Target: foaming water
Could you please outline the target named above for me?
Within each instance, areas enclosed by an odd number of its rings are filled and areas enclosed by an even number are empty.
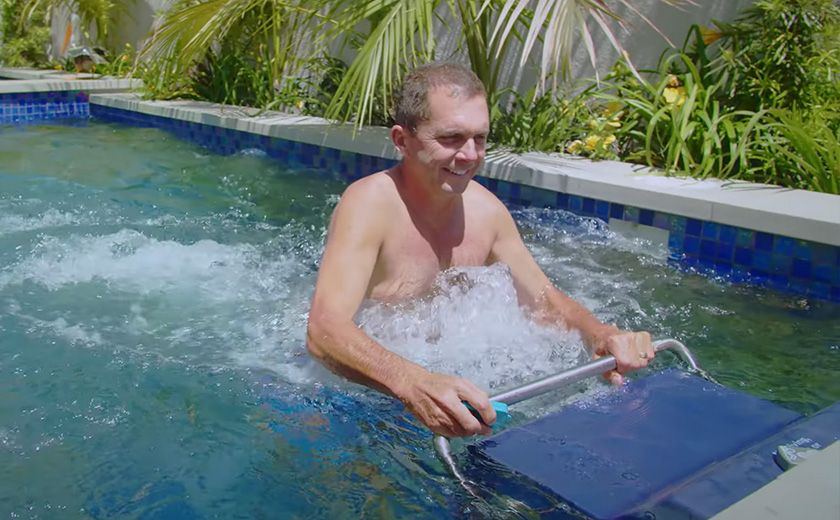
[[[577,335],[562,332],[555,327],[540,325],[529,319],[525,310],[520,308],[509,269],[501,263],[488,267],[454,268],[440,274],[428,297],[404,303],[371,305],[360,311],[357,321],[373,338],[403,356],[434,371],[453,374],[470,379],[480,387],[493,391],[509,388],[572,367],[581,361],[585,350]]]
[[[393,400],[335,377],[306,355],[305,322],[329,218],[344,185],[328,172],[284,169],[256,149],[223,158],[155,130],[92,123],[85,128],[53,126],[0,129],[0,378],[4,383],[0,420],[0,502],[19,516],[169,517],[390,516],[428,518],[475,515],[507,517],[520,513],[503,505],[474,504],[448,477],[433,455],[429,435]],[[600,319],[685,341],[718,380],[808,413],[840,398],[840,329],[837,306],[728,285],[672,269],[661,246],[617,236],[597,221],[554,210],[518,209],[513,213],[533,254],[555,284],[589,307]],[[367,302],[356,317],[358,324],[386,347],[431,369],[466,377],[492,394],[580,363],[587,356],[578,336],[532,322],[518,303],[508,268],[497,265],[444,271],[426,297],[397,304]],[[561,396],[553,395],[514,407],[514,424],[529,421],[569,400],[614,391],[595,378]],[[658,364],[675,363],[663,355]]]

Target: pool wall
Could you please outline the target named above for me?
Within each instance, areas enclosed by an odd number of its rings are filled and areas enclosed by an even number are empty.
[[[638,166],[615,162],[599,162],[533,153],[521,155],[490,153],[479,181],[509,204],[562,209],[607,222],[614,231],[641,236],[667,246],[671,260],[680,267],[736,283],[746,283],[819,299],[840,302],[840,196],[738,182],[705,181],[663,177]],[[385,128],[368,128],[358,131],[320,119],[191,101],[147,102],[132,94],[91,94],[87,100],[71,92],[66,93],[75,105],[74,117],[92,117],[139,126],[156,126],[223,155],[255,147],[293,167],[329,168],[349,181],[393,165],[398,159]],[[39,107],[37,116],[48,120],[49,99],[35,93],[12,95],[13,105]],[[9,95],[0,93],[0,107],[6,100]],[[0,116],[0,123],[16,122]]]

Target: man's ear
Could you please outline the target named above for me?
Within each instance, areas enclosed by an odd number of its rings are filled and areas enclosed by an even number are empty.
[[[391,139],[393,143],[399,152],[404,156],[406,151],[406,139],[409,135],[409,130],[405,128],[400,125],[395,125],[391,127],[390,134]]]

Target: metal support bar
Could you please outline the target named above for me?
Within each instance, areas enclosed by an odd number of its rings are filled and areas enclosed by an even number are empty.
[[[511,405],[526,400],[617,368],[614,356],[607,356],[591,362],[516,388],[494,395],[489,399]],[[445,436],[436,435],[434,441],[435,449],[440,459],[448,468],[450,472],[470,493],[475,494],[471,484],[460,472],[451,453],[449,442]],[[682,343],[673,339],[667,339],[654,342],[654,351],[659,352],[666,350],[671,350],[683,360],[691,369],[704,377],[708,378],[689,349]]]

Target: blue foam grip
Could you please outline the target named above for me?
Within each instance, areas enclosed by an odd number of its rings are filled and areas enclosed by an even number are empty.
[[[492,426],[493,429],[501,428],[510,420],[508,405],[499,401],[492,401],[491,399],[490,403],[496,413],[496,420]],[[479,412],[472,405],[465,401],[461,401],[465,406],[476,419],[483,424],[485,424]]]
[[[473,453],[526,477],[568,504],[591,517],[603,519],[642,514],[661,497],[666,496],[708,466],[727,459],[777,432],[800,417],[796,413],[755,397],[708,382],[698,377],[671,369],[630,383],[588,403],[576,404],[526,425],[506,430],[470,447]],[[501,491],[516,496],[516,487],[522,485],[521,478],[512,478],[505,482]]]

